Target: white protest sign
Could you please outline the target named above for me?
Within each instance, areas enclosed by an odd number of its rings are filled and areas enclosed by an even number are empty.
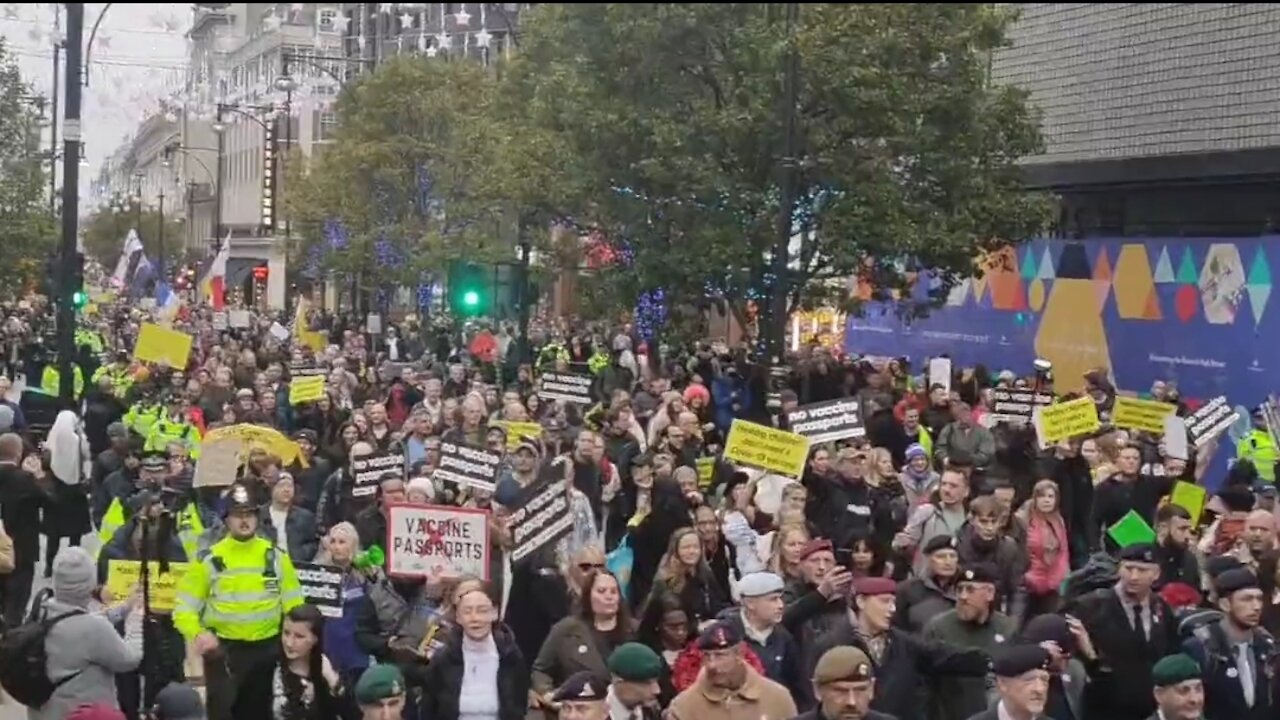
[[[276,321],[271,326],[269,330],[270,334],[281,341],[287,341],[290,337],[289,330]]]
[[[928,368],[929,386],[931,388],[935,385],[941,385],[949,395],[951,390],[952,364],[950,358],[942,357],[930,359]]]
[[[489,513],[483,510],[413,504],[395,504],[388,507],[387,532],[387,571],[389,576],[436,579],[472,576],[488,580],[490,564]]]
[[[245,310],[231,310],[229,313],[229,322],[231,327],[236,328],[250,328],[252,323],[250,311]]]
[[[1189,459],[1189,453],[1187,427],[1183,418],[1176,415],[1170,414],[1163,417],[1164,431],[1163,435],[1164,443],[1164,452],[1167,457],[1185,461]]]

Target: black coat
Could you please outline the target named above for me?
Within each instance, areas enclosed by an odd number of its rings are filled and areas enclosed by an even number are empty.
[[[39,558],[40,513],[41,509],[54,506],[54,497],[52,491],[39,483],[32,474],[15,465],[0,465],[0,515],[6,532],[13,540],[16,567],[33,567]]]
[[[1179,651],[1177,623],[1168,605],[1154,592],[1150,598],[1152,619],[1150,636],[1145,644],[1140,643],[1133,629],[1131,616],[1121,602],[1114,588],[1105,588],[1088,593],[1077,602],[1074,613],[1082,622],[1098,653],[1097,672],[1090,673],[1092,681],[1085,692],[1086,717],[1107,720],[1140,720],[1155,711],[1151,673],[1154,663],[1164,656]]]
[[[1134,510],[1151,525],[1155,525],[1155,516],[1159,500],[1170,492],[1177,478],[1140,475],[1133,479],[1124,481],[1118,479],[1118,475],[1106,479],[1097,485],[1094,492],[1092,513],[1090,522],[1092,530],[1096,530],[1101,534],[1112,525],[1124,517],[1130,510]]]
[[[462,630],[455,627],[445,645],[436,652],[428,666],[426,687],[431,690],[424,695],[420,708],[422,720],[459,720],[459,697],[465,671]],[[501,624],[494,624],[493,636],[500,660],[497,678],[499,705],[498,720],[524,720],[528,705],[529,674],[512,632]]]
[[[807,712],[802,713],[792,720],[827,720],[823,714],[820,707],[817,707]],[[863,720],[900,720],[893,716],[873,710],[869,710],[863,717]]]
[[[317,554],[319,540],[316,532],[315,515],[305,508],[292,506],[287,513],[285,521],[285,530],[287,545],[286,550],[293,562],[310,563]],[[277,539],[277,529],[273,524],[270,512],[270,504],[261,509],[259,516],[259,534],[273,542]]]
[[[922,720],[925,716],[925,678],[931,675],[953,675],[979,678],[988,674],[989,656],[981,650],[963,649],[940,643],[931,643],[893,627],[889,632],[889,640],[879,663],[874,663],[876,683],[871,709],[894,716],[902,720]],[[806,661],[804,677],[810,677],[819,657],[829,649],[844,645],[852,645],[871,655],[862,638],[858,637],[849,624],[845,622],[820,639]]]
[[[1212,623],[1203,627],[1183,643],[1183,651],[1197,661],[1204,670],[1203,678],[1205,697],[1204,717],[1208,720],[1262,720],[1276,717],[1277,703],[1274,672],[1274,664],[1277,658],[1277,642],[1265,631],[1256,632],[1251,645],[1256,669],[1253,707],[1246,704],[1237,668],[1235,652],[1219,623]]]

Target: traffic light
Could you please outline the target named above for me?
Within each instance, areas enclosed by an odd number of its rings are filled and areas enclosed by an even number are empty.
[[[449,266],[448,285],[451,310],[458,315],[474,317],[488,314],[491,310],[493,290],[491,269],[484,266],[463,262],[454,262]]]
[[[69,273],[69,286],[72,302],[72,307],[77,310],[81,309],[86,305],[88,298],[84,288],[85,257],[83,253],[78,252],[73,256]]]

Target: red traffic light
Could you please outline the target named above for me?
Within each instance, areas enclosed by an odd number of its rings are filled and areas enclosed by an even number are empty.
[[[269,270],[267,266],[260,266],[253,269],[253,279],[260,281],[265,281],[269,275]]]

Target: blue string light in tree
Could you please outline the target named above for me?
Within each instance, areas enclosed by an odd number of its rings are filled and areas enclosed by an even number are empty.
[[[304,276],[314,279],[320,277],[320,269],[322,264],[324,252],[323,248],[318,244],[314,244],[308,249],[303,271]]]
[[[665,291],[661,288],[656,288],[641,293],[637,299],[634,315],[635,326],[640,336],[646,340],[652,340],[656,335],[658,329],[667,323],[667,307],[665,299]]]
[[[331,250],[344,250],[349,244],[349,234],[342,221],[335,218],[330,218],[324,222],[322,234],[328,245]]]
[[[379,267],[390,268],[398,268],[403,265],[404,259],[402,254],[384,234],[380,234],[374,245],[374,250],[375,260]]]

